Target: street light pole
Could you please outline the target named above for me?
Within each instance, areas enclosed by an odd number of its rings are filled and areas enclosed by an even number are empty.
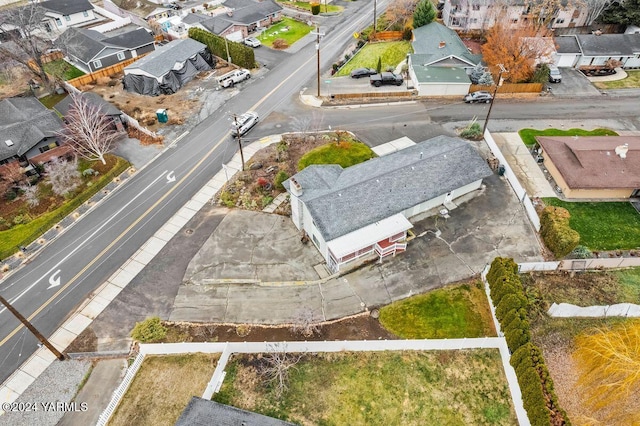
[[[240,127],[239,129],[237,118],[237,114],[233,114],[236,132],[237,139],[241,158],[242,170],[243,171],[245,170],[245,166],[243,152],[241,140]],[[225,172],[226,174],[226,170],[225,168]]]
[[[316,23],[316,31],[312,33],[316,35],[317,36],[316,40],[317,60],[317,96],[319,99],[320,95],[320,42],[321,36],[324,36],[325,34],[320,32],[318,25]]]
[[[496,84],[496,86],[493,93],[493,98],[491,101],[490,105],[485,121],[482,133],[483,137],[486,131],[493,105],[495,101],[498,88],[502,83],[502,74],[507,72],[509,71],[504,68],[503,64],[499,64],[497,65],[501,68],[500,69],[498,76],[498,80]]]

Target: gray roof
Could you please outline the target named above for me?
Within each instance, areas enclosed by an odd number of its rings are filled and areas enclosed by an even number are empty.
[[[227,18],[231,21],[245,24],[251,24],[259,21],[283,9],[279,4],[272,0],[226,0],[223,5],[233,10],[232,15]]]
[[[189,58],[206,49],[206,45],[195,40],[188,38],[173,41],[163,46],[159,47],[153,52],[124,68],[129,71],[138,69],[150,74],[158,78],[163,76],[167,73],[172,70],[176,63],[181,63],[185,61]]]
[[[104,99],[99,94],[92,92],[81,92],[80,96],[86,99],[88,103],[100,107],[100,111],[105,115],[120,115],[123,113],[112,104]],[[55,105],[54,109],[64,116],[67,115],[72,104],[72,96],[67,96]]]
[[[556,53],[574,53],[578,54],[581,53],[579,45],[575,35],[567,35],[565,36],[554,37],[554,42],[556,46]]]
[[[9,158],[16,155],[20,156],[24,154],[44,138],[50,136],[54,136],[56,131],[62,130],[63,123],[54,111],[48,109],[35,98],[29,97],[27,98],[11,98],[0,101],[0,160]],[[7,146],[5,140],[12,140],[13,146]]]
[[[611,56],[622,55],[627,56],[636,54],[640,54],[640,34],[603,34],[599,36],[591,34],[576,35],[580,45],[584,56]]]
[[[198,13],[188,13],[187,15],[182,18],[182,22],[186,24],[191,25],[207,20],[211,18],[211,16]]]
[[[419,54],[424,54],[424,64],[431,65],[436,62],[453,57],[456,57],[472,66],[476,65],[481,62],[481,55],[475,55],[469,52],[469,50],[464,44],[456,32],[436,22],[431,23],[413,30],[414,40],[412,43],[414,53]],[[445,42],[444,47],[440,47],[440,42]]]
[[[454,67],[426,66],[414,65],[412,61],[412,67],[419,83],[450,83],[471,84],[470,80],[464,68]]]
[[[134,49],[149,44],[154,43],[154,36],[150,32],[143,28],[138,28],[131,31],[103,39],[102,42],[108,44],[129,49]]]
[[[137,28],[131,31],[108,37],[96,31],[72,27],[66,31],[64,36],[57,41],[57,44],[69,54],[77,58],[86,63],[88,63],[96,57],[106,55],[98,55],[104,50],[109,48],[114,52],[131,49],[154,43],[154,38],[149,32],[142,28]]]
[[[305,204],[325,241],[329,241],[381,220],[490,175],[491,171],[483,159],[470,144],[460,139],[447,136],[439,136],[382,157],[372,159],[354,166],[344,169],[338,165],[311,165],[294,176],[304,191],[300,197]],[[284,184],[289,190],[289,180]]]
[[[175,424],[175,426],[208,426],[212,425],[219,426],[294,426],[294,424],[252,412],[247,411],[194,396],[189,402]]]
[[[58,13],[62,15],[69,15],[80,12],[94,9],[93,5],[87,0],[50,0],[39,3],[40,6],[48,10]]]
[[[223,31],[230,27],[234,25],[234,23],[225,18],[221,16],[216,16],[214,17],[209,17],[205,20],[200,23],[206,30],[214,34],[220,35]]]

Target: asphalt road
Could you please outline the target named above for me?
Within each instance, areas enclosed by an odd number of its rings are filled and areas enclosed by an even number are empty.
[[[1,293],[46,336],[50,336],[87,296],[97,288],[220,169],[222,163],[229,160],[237,148],[237,143],[229,137],[230,114],[253,109],[263,118],[294,97],[316,72],[316,51],[313,42],[293,55],[287,56],[264,77],[251,82],[240,96],[233,98],[169,149],[153,163],[128,181],[103,204],[87,215],[64,234],[44,249],[26,266],[19,270],[2,283]],[[36,349],[37,341],[5,308],[0,313],[0,380],[4,381]],[[327,68],[334,57],[340,54],[351,40],[351,34],[366,25],[368,11],[362,8],[350,8],[332,23],[333,28],[320,28],[326,34],[322,42],[322,69]],[[379,11],[383,10],[389,0],[378,1]],[[247,139],[251,140],[260,134],[253,131]],[[54,285],[59,277],[59,285]]]

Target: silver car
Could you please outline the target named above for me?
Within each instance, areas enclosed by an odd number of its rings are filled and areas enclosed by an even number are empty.
[[[237,117],[237,119],[234,119],[231,125],[231,134],[235,137],[239,135],[241,136],[245,134],[258,123],[259,119],[258,114],[253,111],[249,111]]]
[[[256,48],[261,46],[261,43],[257,38],[253,37],[249,37],[245,39],[244,40],[244,44],[251,47]]]
[[[468,94],[464,97],[464,101],[465,103],[469,103],[480,102],[489,103],[492,101],[493,97],[489,92],[485,91],[477,91]]]

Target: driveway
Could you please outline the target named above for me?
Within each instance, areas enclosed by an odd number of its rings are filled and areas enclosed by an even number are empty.
[[[547,87],[551,88],[553,96],[570,97],[574,97],[583,96],[588,97],[601,96],[601,92],[591,84],[591,82],[580,72],[572,68],[561,68],[562,78],[562,83],[547,83]]]
[[[403,92],[407,91],[406,80],[401,86],[391,85],[386,85],[379,87],[375,87],[370,84],[368,76],[356,79],[346,76],[342,77],[325,77],[321,78],[321,90],[322,94],[362,93],[377,92]]]

